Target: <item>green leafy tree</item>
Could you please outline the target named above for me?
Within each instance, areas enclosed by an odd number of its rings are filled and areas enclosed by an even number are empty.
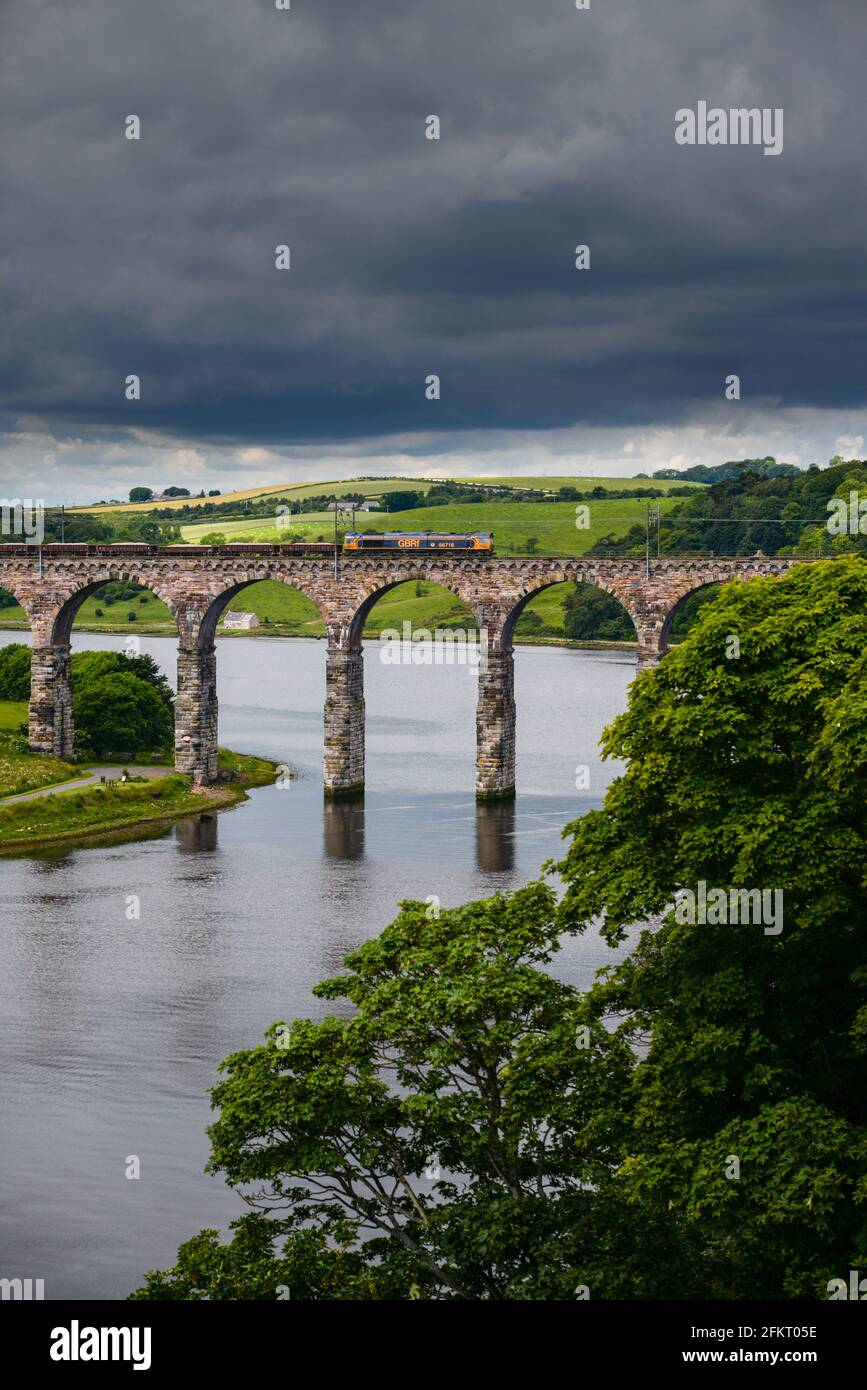
[[[0,648],[0,699],[10,701],[24,701],[30,698],[30,680],[31,652],[28,646],[18,643],[13,643]]]
[[[582,996],[548,971],[558,948],[554,894],[540,882],[513,893],[431,915],[426,903],[404,902],[394,924],[347,959],[348,973],[319,985],[315,995],[351,1004],[355,1015],[274,1027],[266,1045],[232,1055],[222,1066],[227,1076],[212,1092],[220,1116],[211,1129],[211,1171],[223,1173],[260,1213],[255,1224],[241,1224],[227,1246],[208,1230],[182,1246],[175,1269],[150,1275],[138,1298],[276,1298],[278,1284],[292,1285],[300,1298],[574,1299],[585,1286],[597,1298],[689,1287],[695,1255],[672,1222],[654,1217],[646,1224],[641,1201],[627,1207],[614,1176],[625,1134],[620,1100],[634,1065],[631,1048],[583,1013]]]
[[[80,686],[114,673],[131,674],[153,687],[170,713],[173,709],[174,695],[167,678],[153,657],[149,655],[128,656],[121,652],[113,651],[87,651],[74,654],[72,658],[72,676],[74,686]]]
[[[114,651],[88,651],[74,654],[72,660],[73,712],[78,743],[82,750],[92,750],[98,754],[148,752],[165,749],[172,741],[174,696],[168,681],[153,658],[147,655],[129,656]]]
[[[587,585],[580,585],[567,595],[563,605],[564,625],[564,635],[572,640],[636,641],[636,634],[634,626],[628,614],[618,600],[603,590]]]
[[[421,494],[416,491],[408,490],[396,490],[383,495],[382,502],[383,509],[390,512],[394,512],[412,509],[418,505]]]
[[[92,748],[98,757],[114,753],[131,753],[163,749],[171,742],[173,728],[171,714],[155,688],[129,671],[113,671],[73,685],[73,710],[77,736],[82,747]]]
[[[273,1028],[267,1045],[228,1057],[214,1099],[210,1169],[224,1174],[255,1208],[225,1245],[209,1230],[183,1245],[174,1269],[149,1275],[137,1298],[276,1298],[278,1282],[313,1298],[573,1299],[586,1288],[596,1298],[826,1298],[829,1282],[867,1265],[867,947],[864,918],[867,755],[867,559],[850,556],[795,570],[785,578],[726,584],[679,647],[632,685],[629,707],[604,736],[604,751],[627,765],[596,809],[569,826],[560,905],[544,883],[433,915],[423,903],[405,902],[394,925],[347,959],[348,973],[317,988],[318,997],[342,1001],[341,1016]],[[632,936],[632,949],[582,996],[552,972],[562,932],[585,932],[594,921],[612,946]],[[767,920],[691,921],[674,902],[703,882],[710,889],[783,892],[783,914]],[[420,1175],[433,1154],[442,1168],[426,1183]]]
[[[144,502],[150,501],[154,495],[153,489],[145,486],[139,486],[131,489],[129,493],[129,503]]]
[[[656,918],[660,924],[643,930],[630,956],[591,991],[591,1007],[643,1054],[628,1094],[635,1139],[621,1173],[636,1197],[694,1229],[707,1249],[709,1284],[731,1298],[826,1296],[827,1281],[867,1262],[867,940],[864,909],[867,751],[867,561],[853,557],[798,568],[783,579],[726,584],[682,645],[633,685],[628,711],[605,733],[604,752],[629,764],[606,794],[605,805],[568,827],[573,840],[561,869],[567,888],[561,912],[564,929],[579,930],[596,916],[608,941],[621,942],[634,924]],[[673,906],[677,893],[707,888],[782,891],[783,925],[778,933],[753,923],[693,924]]]

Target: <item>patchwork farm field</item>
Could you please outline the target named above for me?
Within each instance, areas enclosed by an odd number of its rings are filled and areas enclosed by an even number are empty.
[[[312,496],[333,494],[338,497],[353,493],[376,499],[390,492],[408,489],[425,495],[435,483],[451,481],[465,484],[555,490],[562,487],[573,486],[583,493],[600,486],[609,489],[651,489],[667,492],[676,487],[699,487],[703,485],[673,480],[662,480],[572,475],[547,475],[543,476],[502,476],[463,478],[399,478],[331,480],[291,484],[260,485],[247,489],[229,491],[212,498],[185,497],[162,502],[109,503],[67,507],[68,512],[96,514],[146,512],[153,510],[155,505],[162,509],[178,510],[205,500],[221,505],[270,497],[300,500]]]

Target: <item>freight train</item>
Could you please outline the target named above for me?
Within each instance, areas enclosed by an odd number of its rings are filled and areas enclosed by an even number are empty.
[[[334,542],[287,543],[267,542],[239,542],[216,546],[185,544],[158,546],[143,542],[95,543],[74,542],[64,543],[50,542],[39,546],[35,544],[8,544],[0,546],[0,555],[32,555],[39,550],[45,555],[115,556],[122,555],[152,557],[169,554],[174,557],[199,557],[211,553],[265,556],[298,555],[334,555]],[[348,552],[359,551],[453,551],[493,553],[493,533],[434,533],[370,532],[366,533],[347,533],[343,540],[343,549]]]

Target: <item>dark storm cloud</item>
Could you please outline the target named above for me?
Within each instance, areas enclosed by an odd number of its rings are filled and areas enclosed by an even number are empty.
[[[56,434],[140,428],[214,441],[354,440],[416,430],[545,429],[572,424],[668,422],[722,396],[724,376],[737,371],[748,397],[816,407],[857,407],[864,399],[865,288],[862,69],[867,16],[855,1],[818,5],[767,0],[593,0],[590,12],[576,12],[570,0],[294,0],[287,14],[267,0],[6,0],[0,15],[2,99],[2,396],[5,424],[36,419]],[[718,105],[784,108],[784,154],[768,159],[759,148],[681,148],[674,143],[674,112],[701,99]],[[142,402],[123,401],[126,374],[142,376]],[[424,140],[424,118],[435,112],[443,123],[440,143]],[[591,244],[592,270],[573,269],[575,243]],[[291,245],[292,271],[274,270],[274,245]],[[424,378],[441,375],[442,401],[425,401]],[[123,138],[128,113],[142,118],[141,142]]]

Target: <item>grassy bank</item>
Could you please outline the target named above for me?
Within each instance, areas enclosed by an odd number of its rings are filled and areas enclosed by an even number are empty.
[[[0,807],[0,852],[24,848],[33,848],[71,841],[85,841],[117,832],[137,828],[153,830],[185,816],[227,808],[245,800],[248,788],[269,784],[274,778],[276,766],[267,760],[220,750],[220,767],[233,778],[205,791],[192,791],[186,778],[174,773],[146,781],[121,784],[118,780],[85,788],[53,793],[33,800]],[[35,763],[43,760],[36,755],[31,755]],[[73,768],[73,775],[82,771]]]
[[[22,702],[0,701],[0,797],[20,794],[72,780],[81,775],[81,770],[69,763],[52,758],[34,755],[27,750],[19,731],[27,721],[27,704]]]

